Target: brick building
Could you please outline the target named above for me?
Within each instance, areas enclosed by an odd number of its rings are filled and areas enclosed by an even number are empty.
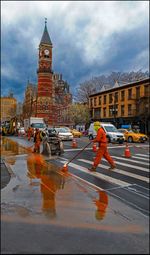
[[[0,98],[1,111],[0,112],[1,122],[12,120],[10,119],[13,118],[17,115],[16,114],[17,100],[13,97],[13,93],[9,92],[11,93],[7,96],[3,97]]]
[[[131,124],[133,128],[133,126],[138,126],[142,132],[146,133],[150,133],[150,124],[149,120],[150,114],[150,104],[149,106],[150,100],[150,78],[147,78],[126,84],[122,84],[115,83],[114,87],[108,89],[102,88],[100,92],[90,95],[89,100],[89,107],[92,119],[108,122],[114,123],[117,128],[121,127],[121,125]]]

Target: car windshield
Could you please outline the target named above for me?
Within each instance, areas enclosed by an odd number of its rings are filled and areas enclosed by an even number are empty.
[[[113,126],[105,126],[106,131],[109,132],[118,132],[117,128]]]
[[[65,127],[63,128],[70,132],[70,129],[67,127]]]
[[[60,133],[68,133],[70,131],[65,128],[56,128],[56,131]]]
[[[131,133],[136,133],[132,130],[126,130]]]
[[[45,128],[45,125],[42,123],[32,123],[31,127],[32,126],[34,128]]]

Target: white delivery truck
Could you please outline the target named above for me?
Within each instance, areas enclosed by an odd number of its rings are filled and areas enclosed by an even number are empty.
[[[114,125],[110,123],[106,123],[100,122],[101,126],[104,130],[106,134],[106,136],[108,140],[108,142],[117,143],[123,143],[125,140],[125,138],[123,134],[117,130],[117,129]],[[94,128],[94,123],[91,123],[88,131],[88,135],[90,140],[95,138],[97,133]]]
[[[30,126],[35,129],[38,128],[40,130],[45,130],[46,126],[46,125],[43,118],[37,117],[31,117],[27,119],[24,119],[24,128],[26,132],[29,126]]]

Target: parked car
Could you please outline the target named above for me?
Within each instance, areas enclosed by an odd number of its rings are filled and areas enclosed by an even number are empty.
[[[125,137],[125,141],[130,142],[128,143],[135,142],[144,142],[148,140],[148,139],[147,135],[141,133],[137,133],[132,130],[122,129],[118,129],[119,132],[123,133]]]
[[[20,127],[18,130],[18,135],[25,135],[26,133],[24,127]]]
[[[123,134],[117,130],[117,129],[113,124],[109,123],[100,122],[101,126],[104,130],[106,134],[108,141],[109,142],[116,143],[120,143],[120,144],[124,142],[125,140],[124,134]],[[94,128],[94,123],[91,123],[89,128],[88,133],[89,139],[91,139],[95,138],[97,133]]]
[[[79,137],[79,139],[82,135],[83,134],[79,131],[75,129],[72,129],[71,132],[73,135],[73,137]]]
[[[63,127],[64,128],[61,127],[59,128],[55,128],[56,132],[57,132],[59,137],[63,140],[73,140],[73,134],[70,132],[72,131],[70,131]]]

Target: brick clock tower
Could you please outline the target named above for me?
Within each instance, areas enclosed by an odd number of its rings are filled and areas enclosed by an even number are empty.
[[[57,110],[55,104],[55,91],[52,79],[53,74],[52,67],[52,44],[47,28],[47,19],[45,19],[45,26],[44,30],[39,47],[39,57],[37,73],[38,75],[38,80],[37,95],[35,115],[38,117],[43,117],[46,123],[50,125],[54,125],[57,121],[57,117],[56,114]]]

